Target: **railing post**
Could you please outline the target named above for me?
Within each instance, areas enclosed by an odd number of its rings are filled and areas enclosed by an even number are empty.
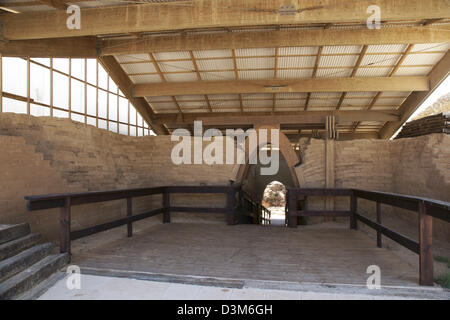
[[[235,224],[234,207],[234,202],[235,196],[234,189],[232,188],[230,188],[226,195],[227,195],[226,205],[227,211],[227,224],[229,225],[233,225]]]
[[[377,223],[381,225],[382,224],[381,209],[381,203],[377,201],[376,204],[376,219]],[[382,248],[382,234],[378,229],[377,232],[377,247]]]
[[[288,221],[288,226],[292,228],[296,228],[297,226],[297,195],[294,193],[296,192],[288,191],[289,202]]]
[[[71,226],[71,197],[66,197],[64,207],[61,208],[60,213],[60,253],[66,253],[71,254],[71,242],[70,238]]]
[[[132,215],[132,199],[133,198],[129,197],[125,200],[127,200],[127,217],[131,217]],[[132,223],[130,220],[127,224],[127,235],[128,237],[132,237]]]
[[[350,228],[356,230],[357,228],[357,221],[356,217],[357,209],[357,198],[353,191],[352,191],[351,195],[350,212],[351,210],[350,223]]]
[[[163,223],[170,223],[170,193],[166,190],[164,190],[163,195],[163,207],[166,209],[163,214]]]
[[[420,250],[419,254],[420,264],[420,285],[429,286],[433,286],[433,269],[432,246],[432,216],[428,215],[427,216],[426,207],[423,201],[419,201],[419,242]]]

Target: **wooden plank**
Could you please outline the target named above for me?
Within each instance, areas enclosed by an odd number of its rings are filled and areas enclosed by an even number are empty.
[[[357,207],[358,203],[356,195],[355,195],[353,191],[351,194],[350,205],[351,216],[350,217],[350,229],[357,230],[357,221],[356,217],[357,211]]]
[[[322,92],[339,92],[348,91],[355,92],[402,91],[427,91],[430,89],[427,77],[408,77],[383,77],[365,78],[361,77],[355,78],[319,78],[279,80],[274,79],[266,80],[231,80],[209,81],[191,81],[185,82],[147,83],[134,85],[133,90],[133,97],[170,96],[183,95],[226,94],[263,93]]]
[[[165,208],[164,214],[163,217],[163,223],[170,223],[171,218],[170,215],[172,210],[170,207],[170,193],[167,191],[169,190],[165,190],[163,194],[163,208]]]
[[[189,207],[178,206],[174,207],[169,207],[170,212],[177,212],[198,213],[219,213],[221,214],[225,213],[229,213],[229,208],[227,207],[219,208],[199,207]]]
[[[421,198],[415,197],[402,195],[382,192],[378,192],[361,190],[354,190],[356,197],[363,198],[368,200],[377,201],[381,203],[390,205],[394,206],[413,211],[418,211],[418,207],[420,199]]]
[[[66,253],[71,254],[71,198],[67,197],[64,202],[64,206],[60,210],[60,218],[59,216],[60,224],[60,253]]]
[[[128,197],[126,200],[127,204],[127,217],[131,217],[132,215],[132,198]],[[132,237],[132,221],[129,221],[127,225],[127,235],[128,237]]]
[[[154,31],[183,30],[197,28],[209,28],[214,27],[223,28],[237,26],[279,25],[337,23],[355,23],[366,24],[368,17],[367,8],[373,4],[373,0],[361,0],[350,4],[346,1],[338,0],[329,0],[319,8],[282,16],[275,11],[287,3],[283,0],[272,0],[268,1],[254,0],[233,0],[225,1],[206,0],[196,1],[180,10],[177,6],[146,4],[129,4],[125,6],[109,6],[81,9],[82,25],[80,29],[68,30],[66,23],[68,16],[64,10],[57,10],[6,15],[2,19],[3,36],[7,39],[14,40],[67,37],[91,35],[125,34],[130,33]],[[445,0],[413,0],[398,2],[398,0],[379,0],[375,3],[381,8],[383,21],[438,19],[450,16],[450,9]],[[305,0],[295,7],[299,9],[317,6],[317,0]],[[254,9],[267,9],[271,12],[259,11]]]
[[[297,194],[293,190],[289,189],[287,194],[288,200],[288,227],[293,228],[297,228]]]
[[[79,230],[74,231],[70,232],[71,240],[75,240],[94,234],[114,228],[133,222],[137,221],[157,215],[165,212],[165,208],[160,208],[151,211],[139,214],[129,217],[122,218],[117,220],[93,226]]]
[[[241,113],[231,112],[197,113],[184,113],[182,119],[178,113],[159,114],[155,116],[154,124],[171,124],[175,125],[186,124],[190,124],[194,121],[202,121],[204,125],[209,125],[213,126],[222,125],[228,125],[232,126],[241,125],[252,125],[255,123],[277,123],[281,125],[304,125],[309,124],[314,125],[319,124],[322,130],[326,117],[331,115],[335,116],[337,122],[366,121],[398,121],[399,115],[394,111],[390,112],[378,111],[373,111],[339,110],[337,111],[303,111],[281,112],[245,112]]]
[[[345,211],[325,210],[303,210],[297,212],[297,216],[314,217],[350,217],[351,215],[351,211]]]
[[[301,196],[351,196],[352,194],[352,190],[350,189],[343,189],[335,188],[331,189],[317,188],[296,188],[298,189],[293,188],[289,188],[289,192]]]
[[[0,42],[0,52],[5,56],[27,57],[29,56],[39,58],[47,58],[51,57],[58,58],[98,58],[98,53],[97,46],[98,40],[94,37],[81,37],[77,38],[66,38],[50,39],[28,40],[21,40],[4,42]]]
[[[381,225],[361,215],[356,214],[357,219],[372,228],[396,242],[410,250],[418,254],[420,253],[419,243],[407,237],[393,231],[384,226]]]
[[[356,30],[350,29],[325,29],[321,30],[315,29],[265,31],[253,32],[236,32],[205,34],[190,34],[150,37],[137,39],[117,40],[106,40],[102,42],[101,55],[119,55],[154,52],[161,52],[199,50],[218,50],[240,48],[257,48],[307,46],[347,45],[394,44],[403,44],[440,43],[449,41],[449,37],[447,27],[441,26],[437,29],[418,27],[384,28],[379,30],[370,30],[366,28]]]
[[[381,205],[381,204],[382,203],[378,202],[376,204],[376,222],[380,225],[382,225]],[[378,229],[377,232],[377,247],[382,248],[382,234]]]
[[[433,286],[433,267],[432,244],[432,216],[427,215],[427,211],[424,202],[420,202],[419,207],[419,244],[420,248],[419,253],[420,285],[429,286]]]

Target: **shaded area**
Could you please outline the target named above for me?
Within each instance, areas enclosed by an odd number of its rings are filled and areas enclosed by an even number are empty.
[[[173,224],[157,225],[138,231],[133,238],[126,238],[123,228],[116,229],[76,241],[73,245],[73,263],[85,267],[172,274],[216,277],[223,278],[349,284],[365,285],[367,277],[366,270],[369,265],[380,265],[382,276],[381,285],[397,285],[418,286],[417,272],[405,262],[388,250],[376,248],[372,240],[361,232],[349,230],[343,226],[333,224],[309,226],[296,229],[264,227],[256,225],[238,225],[237,226],[171,223]]]

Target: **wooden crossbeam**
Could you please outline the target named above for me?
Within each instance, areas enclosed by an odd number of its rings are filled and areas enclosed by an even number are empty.
[[[352,1],[350,6],[349,1],[335,0],[327,0],[322,7],[315,10],[307,10],[291,15],[282,16],[277,13],[251,10],[255,8],[262,9],[277,10],[285,4],[285,0],[273,0],[269,1],[253,0],[232,0],[226,1],[205,0],[201,1],[193,1],[191,5],[182,9],[172,6],[157,6],[149,4],[132,4],[125,6],[111,6],[81,9],[82,23],[81,29],[68,30],[66,25],[67,15],[63,10],[33,12],[2,17],[3,36],[7,39],[14,40],[67,37],[91,35],[124,34],[122,33],[173,30],[182,30],[198,28],[270,25],[332,23],[352,22],[365,24],[369,16],[366,9],[373,4],[373,0]],[[407,1],[389,0],[379,0],[375,3],[380,7],[384,21],[438,19],[450,16],[450,8],[445,0],[411,0]],[[317,6],[317,0],[304,0],[298,5],[298,9]]]
[[[366,45],[435,43],[448,42],[450,38],[447,26],[441,26],[437,29],[424,27],[406,27],[384,28],[379,30],[359,29],[353,30],[325,29],[321,30],[315,29],[289,30],[254,32],[242,32],[187,35],[178,35],[151,37],[147,37],[140,39],[114,40],[106,40],[102,42],[102,55],[111,55],[156,52],[190,50],[214,50],[240,48],[256,48],[302,46],[349,45]]]
[[[277,80],[233,80],[211,81],[171,82],[144,84],[139,84],[135,85],[133,91],[135,97],[156,96],[218,94],[272,93],[307,92],[342,92],[346,91],[359,92],[372,91],[376,92],[381,91],[425,91],[429,90],[428,77],[377,77],[375,78],[325,78],[303,79]]]
[[[192,123],[195,119],[203,121],[205,125],[251,125],[255,123],[268,123],[291,124],[323,124],[327,116],[335,116],[338,123],[346,123],[356,121],[398,121],[400,115],[395,112],[369,111],[298,111],[294,112],[256,112],[234,113],[230,112],[198,113],[185,113],[182,118],[177,113],[167,114],[157,114],[154,119],[154,123],[163,124],[172,124],[176,125]]]

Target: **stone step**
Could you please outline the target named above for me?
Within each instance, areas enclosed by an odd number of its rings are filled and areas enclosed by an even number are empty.
[[[43,244],[37,245],[25,250],[18,254],[14,256],[4,260],[0,262],[0,282],[20,272],[34,264],[48,255],[51,254],[52,248],[52,244],[50,243]]]
[[[28,223],[21,223],[23,224],[11,225],[1,225],[0,228],[0,244],[2,244],[28,235],[30,232],[30,227]]]
[[[0,262],[17,254],[24,250],[28,249],[37,244],[38,244],[41,238],[39,234],[30,234],[23,237],[1,244],[0,245]]]
[[[28,290],[37,285],[44,280],[48,278],[54,273],[68,263],[69,259],[69,255],[65,253],[63,254],[56,254],[47,256],[33,265],[19,273],[11,277],[2,283],[0,283],[0,300],[12,299],[19,296]]]

